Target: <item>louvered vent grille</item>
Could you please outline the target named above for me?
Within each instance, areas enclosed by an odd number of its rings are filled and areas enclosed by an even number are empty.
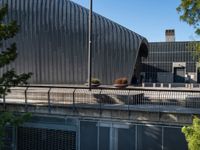
[[[12,150],[13,148],[13,128],[9,126],[10,127],[6,127],[4,140],[3,143],[4,141],[3,150]]]
[[[18,128],[17,149],[20,150],[75,150],[76,148],[76,132],[72,131],[65,131],[53,129],[47,129],[24,127],[20,127]]]

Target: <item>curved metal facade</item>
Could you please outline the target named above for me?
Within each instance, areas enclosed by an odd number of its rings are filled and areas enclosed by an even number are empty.
[[[1,5],[8,2],[9,9],[8,20],[14,19],[17,20],[20,27],[20,31],[16,37],[11,41],[16,41],[19,55],[15,62],[7,68],[15,67],[18,73],[25,72],[33,72],[33,76],[30,82],[44,84],[48,83],[55,84],[81,84],[86,82],[87,78],[87,65],[88,29],[88,10],[68,0],[0,0]],[[141,45],[146,45],[144,51],[146,54],[148,50],[148,44],[146,39],[139,35],[113,22],[108,19],[97,14],[93,14],[93,43],[92,47],[93,53],[92,63],[93,69],[92,76],[100,79],[103,84],[110,84],[118,77],[128,77],[129,81],[131,80],[133,73],[136,61]]]

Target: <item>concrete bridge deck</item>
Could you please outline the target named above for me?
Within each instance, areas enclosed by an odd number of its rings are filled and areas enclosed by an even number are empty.
[[[119,119],[137,121],[147,121],[171,123],[191,123],[192,115],[200,115],[200,91],[197,89],[193,90],[183,89],[164,89],[158,88],[154,89],[144,88],[139,88],[129,87],[125,89],[118,89],[110,87],[103,87],[92,89],[91,91],[84,86],[66,86],[68,87],[60,86],[52,86],[42,85],[44,86],[39,86],[19,87],[11,88],[11,93],[7,94],[4,99],[0,99],[0,111],[8,110],[18,112],[29,112],[47,114],[64,115],[85,117],[89,116],[95,118],[95,117],[115,119],[115,118]]]

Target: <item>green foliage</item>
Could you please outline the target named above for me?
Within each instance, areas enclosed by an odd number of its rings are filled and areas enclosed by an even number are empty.
[[[190,25],[192,25],[196,30],[196,34],[200,35],[200,23],[199,25],[200,21],[200,0],[181,0],[181,4],[177,7],[177,11],[181,14],[180,19],[184,21]]]
[[[100,84],[100,80],[97,78],[92,78],[91,81],[92,84]]]
[[[193,122],[194,123],[190,126],[184,126],[182,129],[182,131],[185,135],[187,143],[188,141],[188,146],[189,150],[200,150],[200,119],[198,117],[194,117]]]
[[[200,43],[198,42],[194,42],[193,46],[194,52],[193,51],[194,60],[195,60],[200,63]]]
[[[18,26],[16,21],[7,22],[5,23],[4,19],[8,11],[8,7],[7,5],[0,7],[0,50],[1,48],[0,57],[0,68],[6,67],[8,65],[16,59],[17,55],[17,50],[16,45],[15,43],[11,43],[9,47],[5,48],[5,50],[3,50],[5,41],[15,36],[19,30],[19,26]],[[15,71],[15,69],[13,68],[4,72],[2,76],[0,76],[0,97],[2,97],[8,93],[9,91],[10,93],[10,87],[16,86],[22,84],[27,84],[27,80],[31,77],[31,73],[23,73],[18,75]],[[3,141],[5,134],[5,130],[6,126],[10,125],[15,127],[18,126],[29,119],[31,114],[27,113],[23,115],[17,116],[10,112],[2,112],[0,115],[0,149],[1,149],[3,145]]]
[[[190,41],[192,42],[188,42],[188,44],[186,48],[187,48],[187,50],[191,53],[193,57],[193,61],[198,62],[200,62],[200,42],[194,41]]]
[[[0,95],[1,97],[8,92],[9,92],[9,87],[14,86],[16,86],[20,84],[27,84],[27,80],[31,77],[31,73],[26,73],[28,74],[22,73],[24,74],[17,75],[14,69],[14,67],[3,74],[0,78],[0,85],[4,85],[0,87]],[[6,5],[0,9],[0,47],[2,50],[5,40],[7,40],[14,37],[17,33],[19,30],[19,26],[18,26],[16,21],[12,21],[8,23],[4,23],[4,19],[8,11],[8,6]],[[17,50],[16,45],[15,43],[11,43],[9,47],[8,47],[4,50],[1,51],[0,56],[0,68],[4,67],[9,64],[16,59],[17,55]]]
[[[0,114],[0,150],[4,145],[4,143],[5,129],[7,126],[11,126],[16,127],[22,124],[26,121],[28,121],[31,117],[31,113],[27,113],[23,115],[19,115],[19,116],[12,114],[14,113],[8,112],[4,112]]]
[[[181,0],[181,2],[180,4],[177,8],[177,10],[180,14],[180,19],[185,22],[194,27],[195,29],[196,34],[199,35],[200,35],[200,0]],[[200,63],[200,43],[198,42],[197,41],[194,45],[192,42],[192,47],[196,48],[195,49],[195,53],[194,51],[193,55],[196,61]]]

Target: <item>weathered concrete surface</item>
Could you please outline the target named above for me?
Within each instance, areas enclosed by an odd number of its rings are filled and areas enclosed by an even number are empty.
[[[34,114],[52,115],[65,116],[74,116],[83,118],[98,119],[103,119],[108,120],[106,119],[112,120],[116,120],[132,122],[139,122],[144,123],[149,122],[168,124],[182,125],[186,124],[190,124],[192,121],[193,114],[176,113],[162,112],[155,112],[139,111],[127,110],[107,109],[98,109],[94,107],[85,107],[78,108],[58,106],[56,108],[55,106],[50,108],[46,106],[40,106],[28,105],[26,108],[25,105],[13,104],[7,104],[5,110],[3,106],[4,105],[0,105],[0,111],[4,111],[4,110],[8,111],[17,112],[31,112]]]

